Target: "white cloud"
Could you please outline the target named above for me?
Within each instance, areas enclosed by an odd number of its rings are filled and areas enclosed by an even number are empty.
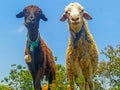
[[[22,25],[16,30],[21,33],[22,32],[24,32],[22,31],[26,28],[24,27],[26,26]]]

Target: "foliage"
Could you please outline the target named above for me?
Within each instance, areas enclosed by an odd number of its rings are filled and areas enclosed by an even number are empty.
[[[60,64],[57,64],[56,69],[56,79],[53,84],[50,85],[51,89],[54,90],[67,90],[67,86],[68,84],[67,83],[65,71],[65,67]],[[46,83],[43,85],[43,89],[41,90],[48,90],[48,85]]]
[[[10,86],[4,85],[0,85],[0,90],[13,90]]]
[[[76,78],[75,82],[78,83],[82,83],[80,84],[85,83],[85,79],[83,75],[82,75],[78,78]]]
[[[117,46],[117,48],[115,48],[110,45],[105,48],[105,49],[101,51],[101,54],[105,56],[106,58],[107,59],[100,62],[99,63],[97,72],[95,77],[95,81],[99,82],[104,89],[106,89],[106,87],[107,87],[112,90],[120,90],[120,45]]]
[[[65,71],[65,67],[60,64],[57,64],[56,77],[55,85],[54,89],[51,90],[67,90],[67,83]]]
[[[28,70],[26,70],[26,67],[21,66],[23,65],[18,65],[15,64],[11,65],[12,69],[10,71],[10,76],[9,77],[5,77],[4,80],[0,81],[6,83],[7,83],[8,86],[12,87],[16,90],[33,90],[32,87],[33,87],[32,84],[32,80],[31,75],[30,75]]]
[[[6,77],[4,77],[4,79],[0,82],[5,83],[7,83],[7,85],[14,88],[14,90],[33,90],[32,80],[31,76],[29,72],[26,68],[26,67],[21,66],[23,65],[18,65],[15,64],[11,65],[12,69],[10,71],[10,76]],[[56,72],[56,76],[55,85],[52,84],[51,86],[52,90],[66,90],[67,86],[66,76],[65,71],[65,67],[60,64],[57,64]],[[47,87],[44,83],[44,86],[46,86],[46,89]]]

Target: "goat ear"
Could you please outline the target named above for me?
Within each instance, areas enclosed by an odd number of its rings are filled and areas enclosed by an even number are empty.
[[[17,18],[21,18],[25,16],[24,15],[23,11],[22,11],[16,15]]]
[[[47,21],[48,20],[45,15],[46,14],[41,13],[40,15],[40,19],[44,20],[42,21]]]
[[[84,10],[83,17],[88,20],[92,20],[92,17],[85,11]]]
[[[68,17],[69,16],[65,13],[64,13],[61,18],[60,21],[64,22]]]

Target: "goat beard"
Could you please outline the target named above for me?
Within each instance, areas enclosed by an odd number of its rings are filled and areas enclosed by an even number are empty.
[[[31,30],[38,29],[39,27],[39,23],[25,23],[26,28],[27,28]]]

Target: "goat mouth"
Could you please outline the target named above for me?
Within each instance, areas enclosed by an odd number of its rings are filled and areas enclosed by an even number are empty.
[[[25,22],[28,26],[28,24],[32,24],[31,25],[36,23],[36,20],[27,20]]]
[[[32,29],[37,28],[38,28],[38,27],[37,23],[33,23],[29,22],[30,23],[25,22],[25,26]]]
[[[80,24],[78,23],[80,22],[74,22],[71,24],[76,25]]]
[[[25,25],[29,26],[33,26],[37,23],[33,21],[29,22],[25,22]]]
[[[30,21],[31,24],[35,24],[36,22],[36,20],[34,20]]]

